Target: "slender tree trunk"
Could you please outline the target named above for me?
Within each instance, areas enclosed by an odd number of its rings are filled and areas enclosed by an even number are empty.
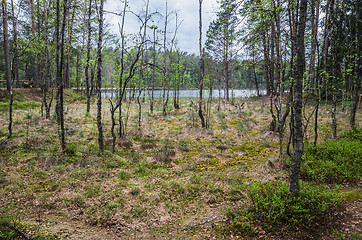
[[[275,10],[274,13],[274,14],[275,25],[272,26],[276,26],[276,30],[275,27],[274,28],[274,34],[275,50],[276,54],[275,71],[276,80],[278,85],[278,90],[281,97],[283,96],[283,90],[281,84],[282,81],[281,76],[281,62],[282,62],[280,54],[280,17],[278,12],[277,14]],[[280,6],[280,4],[278,0],[278,9]]]
[[[41,87],[42,89],[43,104],[45,108],[46,116],[47,119],[51,118],[50,117],[50,106],[48,106],[47,99],[48,85],[49,87],[48,83],[50,80],[50,74],[49,62],[48,57],[49,59],[48,44],[48,27],[47,20],[48,20],[47,16],[47,12],[46,1],[43,2],[44,23],[44,33],[45,31],[44,38],[44,58],[45,72]]]
[[[98,137],[98,142],[100,151],[103,152],[104,148],[103,134],[102,123],[102,103],[101,90],[102,70],[102,47],[103,27],[103,10],[104,0],[100,0],[99,17],[99,25],[98,46],[98,59],[97,80],[97,117]]]
[[[295,104],[294,102],[295,113],[294,117],[295,121],[294,149],[294,151],[292,162],[290,178],[290,191],[292,196],[297,196],[299,193],[299,177],[301,160],[303,152],[303,126],[302,122],[303,92],[303,75],[305,67],[305,54],[304,37],[306,21],[307,5],[307,0],[301,0],[300,5],[298,27],[297,35],[296,40],[297,41],[296,48],[296,55],[297,53],[295,88],[294,86],[295,94]]]
[[[179,103],[180,97],[179,99],[180,93],[180,85],[182,77],[180,66],[181,62],[180,57],[181,59],[180,52],[179,50],[178,52],[178,76],[176,90],[175,95],[176,93],[176,105],[178,108],[176,109],[180,109],[180,101]]]
[[[290,67],[291,65],[290,77],[295,80],[295,63],[294,58],[295,60],[296,36],[296,26],[295,13],[295,9],[291,6],[293,6],[293,2],[289,1],[289,6],[290,6],[288,10],[289,16],[290,33],[291,43],[291,50]],[[290,157],[291,155],[290,150],[290,146],[293,140],[294,136],[294,109],[292,106],[290,110],[291,112],[291,116],[289,126],[290,130],[290,134],[287,147],[287,153]],[[290,85],[290,102],[292,103],[294,100],[294,83],[295,82],[291,81]],[[294,143],[293,146],[294,148]]]
[[[351,111],[350,118],[350,126],[353,128],[356,124],[356,115],[358,100],[358,96],[360,84],[360,80],[359,67],[361,66],[360,61],[360,43],[359,26],[360,18],[359,1],[356,1],[355,6],[356,13],[355,34],[355,47],[356,51],[355,56],[354,73],[354,77],[352,95]]]
[[[331,113],[332,123],[332,139],[336,139],[337,135],[337,121],[336,117],[337,97],[336,95],[337,87],[337,45],[336,47],[338,35],[337,34],[337,28],[335,19],[334,8],[332,13],[331,11],[331,17],[333,18],[332,23],[332,35],[331,39],[332,51],[332,68],[333,66],[332,75],[332,109]]]
[[[11,0],[12,15],[13,25],[13,54],[14,52],[13,59],[13,67],[12,65],[13,71],[13,81],[16,81],[16,87],[20,88],[19,65],[19,61],[18,44],[17,35],[18,37],[17,26],[18,18],[19,17],[15,16],[15,10],[13,0]]]
[[[166,1],[166,10],[164,26],[164,32],[163,47],[164,53],[163,60],[164,65],[163,74],[163,84],[162,82],[163,93],[162,97],[163,101],[163,116],[166,116],[167,114],[167,107],[166,92],[166,88],[167,82],[166,84],[167,68],[167,64],[166,66],[167,60],[166,61],[167,51],[166,44],[167,32],[168,14],[167,4],[167,0]]]
[[[33,57],[34,65],[35,63],[34,80],[33,85],[36,87],[38,87],[39,83],[39,69],[38,54],[34,53]],[[34,0],[29,0],[30,4],[31,12],[31,23],[32,35],[35,40],[36,35],[35,32],[35,21],[34,4]]]
[[[12,84],[11,72],[10,59],[9,47],[8,34],[8,24],[7,9],[7,5],[6,0],[2,0],[2,6],[3,26],[3,33],[4,43],[3,41],[4,46],[5,70],[7,87],[7,91],[8,91],[10,95],[9,114],[9,120],[8,131],[9,131],[8,135],[8,139],[11,138],[12,134],[12,121],[13,123],[12,114],[13,95]]]
[[[318,75],[316,78],[316,87],[318,100],[315,112],[314,132],[315,136],[314,141],[314,146],[316,146],[318,139],[318,119],[319,109],[321,101],[321,93],[320,88],[321,84],[320,82],[320,78]],[[317,66],[319,66],[320,58],[318,58]],[[317,48],[318,52],[317,56],[320,56],[319,52],[319,48]]]
[[[229,44],[228,40],[226,40],[225,53],[225,67],[224,65],[225,69],[225,79],[226,95],[226,100],[229,101],[229,62],[228,58],[229,52]]]
[[[264,75],[266,87],[266,91],[268,96],[272,95],[271,94],[271,91],[269,73],[269,65],[268,48],[266,38],[266,30],[263,35],[263,44],[264,62]]]
[[[56,56],[56,71],[57,81],[56,110],[58,126],[58,131],[62,150],[64,151],[66,150],[65,139],[64,117],[63,96],[63,87],[62,74],[64,59],[64,34],[65,28],[66,12],[67,8],[66,6],[67,0],[64,0],[64,11],[62,27],[61,32],[59,32],[60,24],[60,0],[57,0],[56,10],[57,14],[56,21],[56,41],[57,45]],[[58,40],[61,36],[61,41]]]
[[[309,85],[310,89],[315,92],[315,59],[316,55],[317,39],[318,30],[319,18],[319,0],[316,0],[315,7],[315,12],[313,6],[312,9],[312,14],[311,18],[312,24],[312,42],[310,59],[309,70]]]
[[[271,131],[275,131],[277,130],[276,123],[277,125],[276,115],[275,117],[273,102],[277,91],[276,91],[274,86],[275,84],[275,37],[275,24],[273,21],[271,24],[271,33],[270,52],[271,50],[270,64],[269,71],[270,77],[269,77],[271,81],[270,82],[271,91],[270,100],[270,110],[272,117],[272,121],[270,125],[270,129]]]
[[[153,114],[154,108],[154,93],[155,81],[156,73],[155,75],[156,58],[156,31],[157,27],[155,26],[153,26],[153,40],[154,38],[153,47],[153,58],[152,75],[152,84],[151,82],[152,88],[151,95],[150,106],[150,110],[151,114]]]
[[[125,1],[123,10],[121,27],[120,31],[121,37],[121,60],[119,86],[119,96],[118,100],[119,112],[119,116],[118,120],[119,124],[119,135],[121,139],[124,135],[123,133],[124,131],[123,122],[122,107],[123,97],[124,91],[122,90],[126,88],[126,80],[123,84],[124,72],[124,68],[125,64],[124,64],[125,44],[124,25],[127,5],[127,1]],[[113,141],[115,142],[115,137]]]
[[[78,91],[80,87],[80,73],[79,69],[80,67],[79,63],[80,59],[80,54],[77,50],[76,68],[76,87]]]
[[[200,118],[202,127],[204,128],[206,127],[205,120],[204,118],[202,109],[203,105],[203,94],[204,74],[204,52],[202,48],[202,4],[203,0],[199,0],[199,42],[200,62],[200,86],[199,105],[198,114]]]
[[[142,115],[142,105],[140,99],[141,94],[142,90],[142,81],[144,77],[143,75],[145,59],[144,53],[146,51],[142,50],[141,57],[141,64],[139,80],[139,93],[137,99],[139,111],[138,112],[138,129],[141,129]],[[142,44],[145,42],[145,38],[147,31],[148,14],[149,8],[149,0],[147,0],[146,4],[145,19],[145,26],[142,38],[141,40]],[[143,49],[147,49],[147,44],[145,44],[145,48]],[[147,69],[146,70],[147,72]]]
[[[3,44],[4,50],[5,70],[6,81],[7,91],[10,93],[12,90],[12,82],[11,73],[10,54],[9,48],[8,31],[8,24],[7,5],[6,0],[2,0],[2,15],[3,19],[2,24],[3,22],[3,36],[4,40]]]
[[[96,66],[96,62],[94,62],[94,63],[91,67],[90,85],[90,93],[92,96],[95,92],[95,87],[96,89],[95,82],[95,76]]]
[[[323,68],[323,79],[322,83],[323,87],[327,87],[327,80],[328,82],[327,73],[327,62],[329,45],[330,29],[332,13],[334,6],[334,0],[328,0],[327,3],[327,8],[329,5],[329,9],[326,13],[326,20],[324,36],[324,49]],[[327,90],[326,92],[326,100],[327,98]]]
[[[255,66],[254,64],[253,67],[254,80],[257,92],[257,96],[259,97],[260,95],[259,86],[256,73]]]
[[[86,90],[85,88],[87,99],[87,105],[86,112],[89,113],[90,111],[90,99],[91,95],[90,86],[90,79],[89,75],[90,61],[91,41],[91,20],[92,4],[92,0],[89,0],[88,14],[87,25],[88,31],[87,50],[87,59],[85,69],[85,78]]]
[[[178,49],[177,52],[177,68],[175,73],[174,88],[174,107],[175,109],[179,109],[180,107],[178,103],[178,96],[177,98],[178,89],[180,78],[180,55]]]
[[[65,88],[70,88],[70,51],[72,43],[72,32],[74,23],[75,11],[76,8],[74,6],[73,10],[71,19],[69,15],[70,13],[70,11],[68,11],[68,36],[67,53],[66,71],[65,73]],[[76,6],[77,4],[77,0],[75,0],[73,4]],[[71,2],[70,1],[69,4],[69,8],[71,4]]]

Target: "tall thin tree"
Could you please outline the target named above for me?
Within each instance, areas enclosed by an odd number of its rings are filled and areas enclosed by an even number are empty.
[[[292,196],[297,196],[299,193],[299,176],[301,160],[303,152],[303,126],[302,122],[303,92],[303,75],[305,67],[305,53],[304,38],[306,21],[307,5],[308,0],[300,0],[299,12],[300,16],[299,17],[296,40],[296,54],[297,54],[295,78],[295,85],[294,92],[295,96],[294,109],[295,107],[294,116],[295,129],[294,140],[294,152],[292,162],[290,178],[290,192]]]
[[[101,93],[102,63],[102,47],[103,27],[103,12],[104,0],[100,0],[99,17],[99,26],[98,47],[98,59],[97,80],[97,117],[98,137],[98,142],[100,151],[103,152],[104,148],[103,134],[102,123],[102,98]]]
[[[12,109],[13,97],[12,80],[11,76],[10,57],[9,49],[8,32],[8,22],[7,9],[7,5],[6,0],[2,0],[3,30],[4,45],[5,65],[6,74],[7,92],[8,90],[10,96],[9,113],[9,120],[8,131],[9,129],[8,137],[9,139],[12,135]]]
[[[62,73],[64,61],[64,44],[65,38],[64,36],[66,19],[67,9],[67,0],[64,0],[63,5],[64,3],[63,10],[63,19],[61,31],[60,30],[60,0],[57,0],[56,9],[56,42],[57,46],[56,55],[56,80],[57,84],[56,105],[56,110],[58,126],[58,131],[62,150],[66,151],[65,138],[64,114],[63,88]]]
[[[202,48],[202,4],[203,0],[199,0],[199,43],[200,63],[200,73],[199,92],[199,103],[198,114],[200,118],[202,127],[204,128],[206,127],[205,120],[202,109],[203,109],[203,94],[204,74],[204,52]]]
[[[356,123],[356,114],[358,101],[358,97],[360,81],[360,77],[359,70],[361,65],[360,62],[360,37],[359,33],[360,23],[360,8],[359,10],[360,2],[356,0],[355,7],[356,14],[355,27],[355,49],[356,49],[355,53],[354,74],[353,88],[352,95],[351,113],[350,116],[350,125],[353,129]]]

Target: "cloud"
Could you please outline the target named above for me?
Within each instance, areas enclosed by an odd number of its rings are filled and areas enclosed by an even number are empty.
[[[177,11],[178,13],[178,22],[182,23],[177,33],[178,47],[183,51],[198,54],[199,28],[199,2],[196,0],[168,0],[168,12]],[[216,0],[204,0],[202,12],[203,16],[203,43],[206,39],[206,32],[210,22],[215,18],[214,10],[217,6]],[[136,33],[139,29],[140,24],[135,17],[129,13],[126,15],[125,28],[126,33]],[[107,13],[105,16],[107,22],[110,23],[110,28],[111,32],[119,35],[118,23],[121,23],[121,17]],[[164,17],[166,10],[165,6],[166,0],[150,0],[150,12],[159,11]],[[120,0],[110,0],[106,2],[105,10],[118,13],[122,12],[123,4]],[[145,8],[145,0],[133,0],[129,2],[129,6],[132,11],[138,12]],[[173,35],[175,27],[175,19],[173,16],[170,21],[167,30],[171,32],[168,37],[170,39]],[[164,21],[159,19],[158,25],[160,30],[164,28]]]

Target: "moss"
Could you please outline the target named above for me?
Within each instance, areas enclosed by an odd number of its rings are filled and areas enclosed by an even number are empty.
[[[345,192],[340,193],[341,196],[348,202],[352,202],[357,201],[362,199],[362,189],[357,189],[353,190]]]
[[[13,110],[22,109],[22,110],[29,109],[33,109],[41,106],[41,103],[37,102],[29,101],[20,102],[16,100],[13,103]],[[9,109],[9,104],[8,102],[4,103],[0,102],[0,110],[3,111],[8,111]]]
[[[235,221],[237,222],[219,223],[214,226],[214,227],[213,231],[218,235],[222,236],[227,235],[227,236],[234,235],[240,236],[244,239],[253,239],[258,235],[252,224],[246,221]]]

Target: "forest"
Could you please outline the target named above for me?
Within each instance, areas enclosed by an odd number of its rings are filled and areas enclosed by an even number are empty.
[[[362,189],[361,56],[361,29],[360,10],[362,2],[357,0],[215,0],[211,21],[205,22],[207,0],[183,1],[194,8],[172,9],[176,0],[117,0],[117,9],[108,9],[116,0],[29,0],[1,0],[0,57],[0,239],[337,239],[359,240],[362,236]],[[194,25],[185,27],[196,33],[193,45],[197,51],[183,48],[185,18],[192,13]]]

